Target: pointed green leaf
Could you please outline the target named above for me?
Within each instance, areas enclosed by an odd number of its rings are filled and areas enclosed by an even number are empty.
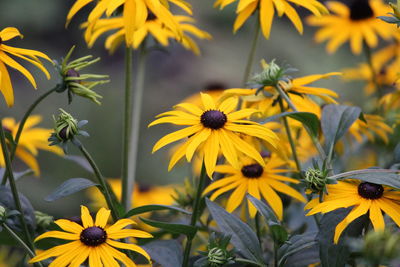
[[[190,215],[192,213],[188,211],[181,208],[172,206],[164,205],[146,205],[140,207],[134,208],[127,212],[123,217],[127,218],[140,214],[153,211],[166,210],[175,211]]]
[[[80,191],[87,188],[94,186],[98,186],[99,185],[92,182],[93,181],[83,178],[72,178],[66,181],[57,188],[49,195],[45,198],[46,201],[51,202],[57,200],[57,199],[65,197]]]
[[[151,226],[162,229],[169,232],[177,234],[183,234],[187,236],[188,238],[192,238],[196,235],[197,229],[196,227],[190,225],[182,224],[178,224],[161,222],[148,219],[147,219],[140,217],[141,220],[145,223]]]

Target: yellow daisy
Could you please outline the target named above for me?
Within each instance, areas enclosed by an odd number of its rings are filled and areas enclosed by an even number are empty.
[[[400,193],[388,187],[373,183],[363,182],[356,180],[351,180],[347,181],[340,181],[336,184],[327,185],[328,194],[323,196],[323,202],[319,203],[319,198],[312,199],[306,206],[305,209],[311,209],[306,216],[317,214],[315,213],[327,213],[336,209],[353,207],[351,211],[336,227],[334,237],[334,243],[338,243],[340,236],[344,230],[352,221],[365,214],[369,213],[369,217],[375,230],[382,230],[386,227],[382,213],[383,210],[389,217],[391,217],[396,224],[400,226]]]
[[[306,20],[312,26],[322,27],[316,32],[315,39],[318,43],[329,40],[327,46],[328,53],[333,53],[343,44],[347,41],[350,41],[351,50],[354,54],[358,54],[362,51],[363,41],[371,48],[378,46],[378,35],[386,40],[392,37],[395,33],[395,27],[378,19],[377,16],[381,16],[391,12],[391,8],[381,0],[353,0],[348,7],[343,3],[335,1],[326,2],[328,7],[333,13],[328,15],[318,17],[313,15]]]
[[[110,211],[104,208],[99,209],[94,222],[88,210],[85,206],[81,206],[81,213],[82,225],[65,219],[60,219],[54,222],[64,231],[49,231],[37,237],[35,242],[45,238],[56,238],[71,241],[65,244],[54,247],[40,253],[29,261],[29,263],[35,263],[50,258],[56,257],[48,267],[62,266],[79,267],[87,258],[90,267],[115,266],[120,266],[117,260],[126,266],[136,267],[136,265],[129,257],[117,249],[124,249],[131,250],[140,254],[150,261],[150,257],[147,252],[137,245],[133,244],[116,241],[128,237],[149,238],[153,235],[143,231],[132,229],[122,229],[128,226],[136,223],[129,219],[120,219],[112,225],[106,226],[110,215]]]
[[[221,152],[229,163],[235,167],[239,167],[238,152],[241,152],[254,159],[262,165],[264,165],[264,161],[256,149],[239,137],[239,134],[253,136],[264,140],[273,149],[277,148],[278,138],[275,133],[266,127],[244,119],[258,111],[253,109],[243,109],[235,112],[238,102],[238,97],[229,97],[221,103],[215,103],[211,96],[201,92],[202,106],[198,106],[188,103],[183,103],[176,105],[175,110],[160,114],[157,119],[150,124],[149,127],[155,125],[163,123],[171,123],[177,125],[183,125],[190,126],[167,135],[160,139],[153,147],[153,153],[166,145],[183,138],[187,138],[185,143],[175,152],[170,161],[170,168],[185,155],[190,162],[196,150],[201,150],[200,154],[204,154],[204,162],[208,176],[211,177],[216,165],[218,154]]]
[[[210,200],[214,200],[219,196],[224,193],[234,189],[227,202],[226,208],[228,212],[233,212],[242,202],[247,192],[257,199],[261,199],[261,195],[266,200],[277,216],[281,221],[283,216],[283,206],[282,201],[276,191],[290,196],[302,202],[306,202],[305,198],[297,191],[283,182],[290,182],[296,184],[300,181],[278,174],[290,171],[281,167],[287,163],[276,156],[267,160],[265,167],[251,159],[244,157],[240,160],[241,167],[237,168],[230,165],[220,165],[216,166],[216,172],[225,173],[229,176],[211,183],[204,191],[203,196],[214,190],[217,190],[211,195]],[[254,217],[257,211],[255,207],[248,201],[250,217]]]
[[[34,50],[12,47],[3,43],[16,37],[23,37],[17,29],[13,27],[8,27],[0,31],[0,91],[3,95],[8,106],[12,106],[14,103],[14,96],[13,89],[10,76],[6,66],[10,67],[19,71],[25,76],[35,89],[37,88],[36,82],[34,78],[30,72],[24,67],[17,62],[7,54],[17,57],[29,62],[37,67],[46,75],[47,79],[50,79],[50,74],[43,65],[43,64],[38,58],[42,58],[52,62],[48,56],[41,52]]]
[[[268,39],[271,31],[272,23],[275,13],[275,8],[279,17],[286,15],[300,33],[303,33],[303,25],[301,20],[295,9],[291,4],[295,4],[307,9],[315,15],[319,16],[328,12],[324,5],[315,0],[238,0],[237,10],[236,8],[237,17],[234,24],[234,32],[241,28],[245,21],[259,9],[260,14],[259,21],[264,36]],[[237,0],[217,0],[213,6],[218,7],[222,9],[226,6],[236,1]]]
[[[90,13],[87,20],[89,29],[85,34],[90,34],[91,29],[102,16],[104,13],[108,18],[119,8],[123,6],[123,26],[126,34],[124,35],[126,43],[130,47],[133,43],[133,38],[135,30],[143,26],[151,13],[162,21],[171,31],[180,36],[182,35],[182,31],[180,27],[169,10],[169,2],[178,6],[190,14],[192,13],[190,4],[182,0],[105,0],[99,0],[95,7]],[[71,8],[67,16],[67,25],[79,10],[90,3],[95,1],[93,0],[77,0]],[[88,40],[87,35],[84,39]]]
[[[364,114],[365,121],[359,119],[354,122],[349,129],[349,133],[357,140],[355,141],[361,142],[364,135],[367,137],[369,141],[374,142],[375,140],[375,135],[379,136],[386,144],[389,142],[388,134],[393,133],[393,129],[384,122],[384,118],[378,115]]]
[[[19,158],[33,170],[36,176],[40,175],[40,171],[38,163],[35,157],[38,153],[38,149],[46,150],[52,152],[61,156],[63,152],[61,148],[57,146],[48,146],[48,139],[51,134],[53,130],[52,129],[38,128],[34,126],[41,122],[42,118],[38,115],[31,115],[27,120],[24,126],[24,128],[20,136],[19,142],[16,150],[15,155]],[[19,123],[16,123],[13,118],[4,118],[2,121],[3,128],[11,133],[14,139],[16,135],[19,127]],[[4,158],[0,150],[0,166],[3,167],[5,166]]]
[[[201,39],[211,39],[211,35],[191,24],[195,22],[194,19],[188,16],[177,16],[173,15],[173,19],[178,23],[182,31],[182,34],[178,35],[165,25],[163,21],[151,14],[150,14],[145,23],[136,29],[133,33],[131,48],[137,49],[142,43],[148,35],[153,36],[158,43],[164,46],[169,46],[169,39],[173,39],[182,44],[186,48],[198,55],[200,51],[195,41],[189,36],[192,35]],[[89,28],[87,23],[83,25],[86,29],[85,37],[89,47],[92,47],[96,40],[103,34],[110,31],[117,31],[111,35],[108,36],[105,43],[105,47],[112,53],[120,46],[124,39],[126,32],[124,25],[124,21],[122,17],[115,17],[117,18],[104,19],[100,19]]]

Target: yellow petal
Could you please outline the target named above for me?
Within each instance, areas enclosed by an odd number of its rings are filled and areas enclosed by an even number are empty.
[[[17,28],[13,27],[5,27],[0,33],[0,37],[3,42],[6,41],[7,41],[18,36],[22,38],[23,38],[23,36],[19,31]],[[4,44],[1,45],[4,46]]]
[[[55,238],[69,240],[79,240],[80,236],[80,234],[67,233],[59,231],[49,231],[42,234],[35,239],[35,242],[45,238]]]
[[[195,152],[199,146],[201,144],[208,139],[212,131],[212,130],[208,128],[204,128],[204,129],[194,135],[195,136],[190,137],[190,141],[191,140],[186,150],[186,158],[188,162],[190,162]]]
[[[82,205],[81,206],[81,217],[82,223],[84,228],[86,228],[94,226],[94,223],[89,211],[88,208]]]
[[[56,224],[65,231],[73,233],[80,234],[83,230],[84,228],[80,225],[76,223],[69,220],[63,219],[58,219],[60,220],[56,220],[55,223]]]
[[[274,15],[274,9],[273,5],[272,0],[260,0],[260,21],[262,32],[266,39],[269,39],[272,23]]]
[[[67,19],[66,24],[65,26],[67,27],[73,17],[77,12],[89,3],[93,1],[94,0],[77,0],[73,5],[69,11],[67,15]]]
[[[242,202],[245,195],[247,191],[247,183],[243,183],[238,187],[236,188],[229,198],[227,203],[226,210],[229,212],[233,212]]]
[[[126,249],[134,251],[142,255],[149,261],[150,261],[150,257],[146,251],[140,247],[134,244],[131,244],[123,243],[111,240],[106,240],[107,244],[111,245],[111,246],[123,249]]]
[[[95,222],[95,226],[102,227],[103,229],[106,225],[108,221],[111,211],[104,208],[102,208],[97,212]]]
[[[180,139],[184,138],[198,132],[204,128],[201,124],[197,124],[199,125],[194,125],[177,131],[169,134],[160,139],[154,146],[153,149],[152,153],[165,146]]]
[[[371,205],[369,212],[369,217],[372,223],[374,228],[376,231],[381,230],[382,230],[385,228],[385,224],[383,216],[380,208],[378,203],[372,200]]]
[[[216,164],[217,162],[219,150],[219,140],[218,136],[219,135],[214,132],[219,130],[212,130],[212,132],[207,140],[204,145],[204,161],[207,173],[209,178],[212,179],[212,175],[215,169]]]
[[[9,107],[13,106],[14,102],[14,97],[12,85],[9,74],[4,64],[0,60],[0,91],[3,95],[7,105]]]

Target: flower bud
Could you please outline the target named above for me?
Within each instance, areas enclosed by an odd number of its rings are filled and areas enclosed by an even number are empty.
[[[39,211],[36,211],[34,212],[36,221],[38,227],[45,229],[47,229],[49,225],[53,222],[54,218],[51,216],[47,214],[43,213]]]

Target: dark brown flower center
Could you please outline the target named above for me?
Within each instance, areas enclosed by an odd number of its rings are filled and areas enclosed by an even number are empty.
[[[151,186],[146,184],[139,184],[138,188],[139,192],[143,193],[148,192],[151,190]]]
[[[223,127],[227,121],[227,116],[222,112],[218,110],[211,110],[204,112],[201,116],[201,123],[202,123],[204,127],[210,128],[215,130]]]
[[[80,237],[80,241],[86,245],[89,246],[93,247],[98,246],[105,242],[107,238],[107,234],[104,230],[104,229],[100,227],[95,226],[93,227],[89,227],[83,230],[81,233]]]
[[[259,178],[263,173],[263,167],[259,164],[255,163],[255,164],[246,165],[242,167],[241,171],[244,176],[248,178]]]
[[[3,41],[1,37],[0,36],[0,45]]]
[[[264,150],[260,153],[263,158],[270,158],[271,156],[271,152],[266,150]]]
[[[207,84],[205,88],[206,91],[215,91],[225,89],[228,87],[226,85],[220,82],[211,82]]]
[[[147,21],[151,21],[157,19],[157,18],[154,13],[150,12],[148,12]]]
[[[366,19],[371,18],[375,15],[370,5],[368,0],[353,0],[349,7],[350,9],[350,19],[354,21],[362,20]]]
[[[358,187],[358,194],[362,197],[366,199],[378,199],[382,197],[384,190],[383,186],[382,185],[366,182],[362,182]]]

